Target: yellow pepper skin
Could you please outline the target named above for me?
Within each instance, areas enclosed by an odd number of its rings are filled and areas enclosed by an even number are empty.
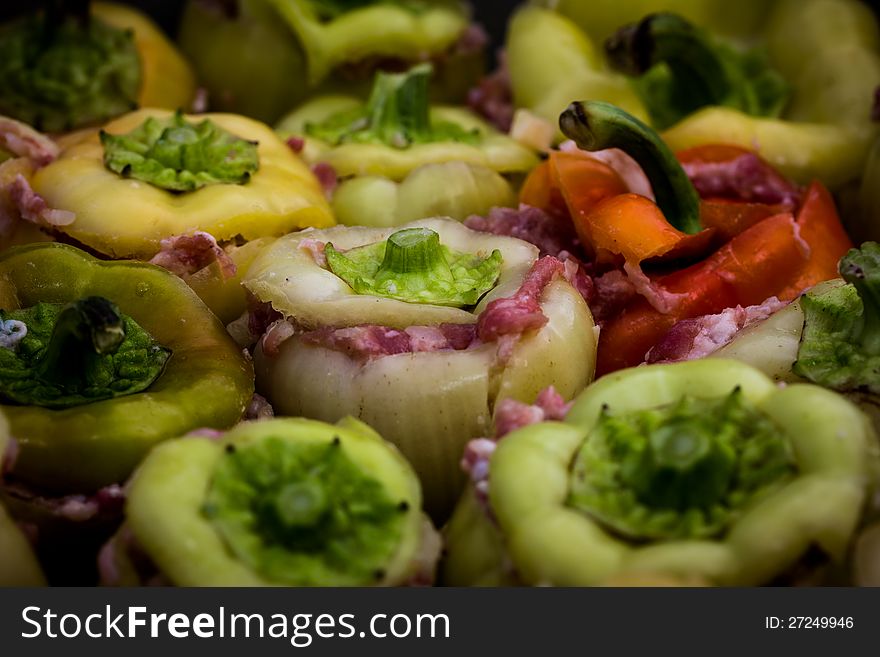
[[[532,110],[548,120],[554,120],[570,100],[541,90],[553,88],[548,81],[558,78],[569,96],[576,88],[573,79],[604,79],[606,84],[582,85],[581,97],[621,104],[619,87],[610,85],[598,44],[612,32],[612,19],[621,26],[653,11],[668,10],[680,12],[697,25],[752,46],[757,42],[765,49],[770,63],[792,85],[792,95],[780,118],[753,117],[732,108],[706,107],[681,120],[663,133],[664,140],[676,151],[710,143],[730,143],[753,149],[786,175],[805,185],[816,178],[835,191],[860,177],[871,141],[877,130],[869,116],[873,91],[880,83],[880,38],[875,17],[867,6],[856,0],[784,0],[772,3],[733,3],[670,1],[664,2],[582,3],[574,1],[559,3],[555,27],[532,6],[514,19],[508,39],[515,102]],[[638,98],[630,97],[630,113],[644,117]],[[549,31],[533,47],[540,25]],[[598,40],[593,44],[578,25]],[[517,20],[523,20],[524,26],[518,30]],[[563,53],[563,43],[571,45]]]
[[[25,586],[45,586],[44,576],[27,540],[0,503],[0,553],[2,557],[0,561],[0,587]],[[0,458],[5,453],[9,440],[9,427],[4,415],[0,414]]]
[[[328,204],[317,181],[302,161],[263,124],[241,116],[217,114],[186,117],[192,121],[207,119],[240,138],[257,141],[260,167],[247,183],[240,185],[213,185],[179,195],[142,182],[117,175],[104,166],[104,153],[98,133],[92,131],[67,147],[56,161],[35,173],[33,187],[53,208],[70,210],[76,214],[76,221],[63,229],[71,237],[108,257],[148,259],[158,251],[163,238],[205,230],[220,242],[240,236],[246,240],[279,235],[308,226],[326,227],[335,224]],[[105,125],[105,132],[122,135],[136,128],[149,117],[166,118],[170,113],[160,110],[139,110]]]
[[[696,579],[712,585],[761,585],[788,571],[812,545],[818,546],[835,564],[845,561],[865,502],[872,489],[877,437],[865,415],[842,397],[817,386],[800,384],[781,389],[756,369],[734,361],[708,360],[621,370],[596,382],[577,398],[565,422],[543,422],[513,432],[500,441],[489,463],[489,501],[499,536],[482,546],[459,542],[447,542],[450,563],[445,570],[446,584],[463,585],[508,571],[522,583],[531,585],[592,586],[632,578],[665,578],[686,582]],[[741,507],[718,534],[658,540],[628,540],[592,515],[573,506],[573,464],[582,447],[598,439],[606,413],[655,412],[677,403],[685,395],[708,399],[741,395],[777,428],[769,433],[790,445],[794,471]],[[481,510],[465,501],[458,509],[472,513]],[[511,562],[506,571],[496,558],[506,556]],[[455,554],[467,545],[472,552]]]
[[[141,58],[141,88],[139,96],[140,107],[155,107],[173,110],[190,107],[194,99],[196,91],[196,78],[191,66],[156,24],[143,13],[120,4],[97,2],[92,7],[93,15],[113,27],[133,30],[136,46]]]

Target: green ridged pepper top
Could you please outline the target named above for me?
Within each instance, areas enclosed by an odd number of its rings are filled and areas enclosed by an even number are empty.
[[[31,371],[40,383],[25,396],[9,394],[0,386],[4,409],[20,448],[11,477],[54,494],[81,493],[123,481],[154,444],[201,426],[227,428],[239,420],[253,392],[253,370],[218,321],[182,280],[162,269],[142,263],[100,261],[75,248],[60,243],[12,248],[0,256],[0,306],[3,310],[4,361],[30,353]],[[29,342],[15,322],[29,323],[35,313],[68,314],[64,324],[56,320],[53,329],[34,325],[34,335],[41,343]],[[56,389],[69,396],[80,395],[60,406],[52,400]],[[8,384],[9,368],[5,367],[0,383]],[[120,344],[120,326],[125,334]],[[132,337],[138,341],[126,348]]]

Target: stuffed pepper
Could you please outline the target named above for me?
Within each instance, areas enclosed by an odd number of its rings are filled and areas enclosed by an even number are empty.
[[[314,99],[285,117],[277,127],[281,135],[301,143],[303,157],[337,180],[333,195],[333,208],[339,222],[347,225],[392,226],[432,216],[449,216],[461,221],[472,214],[486,214],[492,207],[513,205],[517,197],[511,183],[538,163],[535,151],[502,134],[462,107],[431,106],[427,95],[431,66],[424,64],[400,74],[378,73],[371,93],[366,103],[351,96],[330,96]]]
[[[611,9],[605,16],[621,16],[617,34],[605,33],[607,52],[604,56],[574,22],[541,8],[528,8],[521,29],[511,29],[508,45],[514,102],[552,120],[573,96],[619,103],[640,118],[651,117],[656,127],[665,129],[664,138],[676,150],[712,143],[726,143],[757,150],[765,160],[802,184],[817,178],[834,190],[860,177],[871,137],[876,133],[868,111],[873,90],[880,81],[880,42],[876,21],[870,9],[855,0],[814,0],[777,3],[773,8],[746,3],[742,24],[732,18],[744,3],[726,8],[688,12],[699,26],[710,29],[724,23],[744,43],[751,43],[758,32],[760,50],[748,50],[732,41],[724,41],[680,17],[667,14],[643,16],[631,14],[633,3],[621,3],[621,10]],[[591,25],[603,3],[565,3],[557,10],[575,16],[583,13],[584,25]],[[532,25],[546,25],[538,48]],[[677,9],[674,3],[657,3],[656,9]],[[631,81],[610,75],[609,71],[628,74]],[[543,91],[554,87],[566,93]],[[706,14],[718,13],[713,21]]]
[[[25,535],[7,513],[0,503],[0,554],[4,555],[0,563],[0,587],[21,586],[38,586],[46,584],[39,564]],[[0,415],[0,454],[5,454],[10,439],[8,424],[4,416]]]
[[[505,398],[530,399],[547,385],[554,385],[564,397],[571,398],[591,380],[595,360],[596,334],[590,311],[569,278],[577,283],[577,269],[552,257],[538,258],[537,249],[524,241],[474,232],[451,220],[431,219],[411,223],[398,229],[338,228],[302,232],[281,238],[258,256],[243,285],[272,312],[250,313],[251,338],[260,338],[254,355],[259,390],[279,413],[333,421],[350,414],[368,423],[401,450],[421,477],[428,510],[438,518],[448,511],[463,480],[457,462],[466,440],[485,433],[497,401]]]
[[[347,418],[334,425],[303,419],[279,419],[242,424],[227,433],[206,437],[202,431],[160,445],[142,462],[129,485],[125,523],[101,553],[98,561],[103,585],[161,584],[183,586],[399,586],[432,584],[441,546],[439,536],[422,511],[421,489],[414,471],[396,449],[363,423]]]
[[[804,191],[787,180],[754,153],[732,146],[707,146],[679,153],[678,159],[648,126],[618,108],[600,102],[573,103],[560,119],[561,128],[581,149],[598,152],[599,159],[572,147],[552,155],[527,181],[520,196],[525,203],[571,220],[580,242],[572,247],[592,265],[594,301],[602,323],[598,369],[601,374],[641,363],[647,353],[677,321],[734,307],[760,304],[772,297],[788,301],[816,283],[836,277],[836,262],[851,245],[839,221],[831,195],[816,181]]]
[[[106,125],[101,131],[82,132],[57,155],[27,177],[16,178],[13,185],[21,215],[106,257],[150,260],[184,277],[223,320],[230,321],[245,310],[244,294],[239,285],[242,275],[258,250],[275,237],[303,227],[332,225],[334,220],[319,183],[304,163],[265,125],[241,116],[213,114],[194,116],[158,110],[141,110],[124,116]]]
[[[471,25],[467,4],[459,0],[359,0],[355,2],[332,0],[191,0],[187,4],[180,29],[180,42],[207,87],[213,108],[239,112],[267,121],[275,121],[284,112],[318,92],[350,92],[354,89],[365,95],[375,70],[399,71],[426,60],[434,65],[437,71],[433,87],[436,96],[449,100],[463,100],[468,88],[483,74],[486,35],[478,25]]]
[[[0,112],[50,133],[60,133],[103,123],[141,106],[175,109],[190,106],[195,96],[195,77],[188,64],[154,23],[141,13],[121,5],[76,0],[64,2],[33,2],[39,11],[29,11],[22,17],[0,27]]]
[[[530,585],[587,586],[638,580],[731,586],[833,580],[848,554],[865,503],[872,490],[876,450],[874,430],[858,408],[839,395],[814,385],[798,384],[780,388],[760,371],[735,361],[709,359],[689,363],[643,367],[618,372],[595,383],[577,399],[563,422],[544,421],[512,432],[474,461],[481,486],[470,486],[449,525],[444,581],[451,584],[515,582]]]
[[[59,244],[13,247],[0,256],[0,397],[16,443],[3,458],[3,496],[15,517],[35,524],[48,542],[55,531],[76,530],[69,544],[54,546],[62,553],[118,521],[122,493],[119,487],[154,444],[200,427],[227,428],[238,422],[253,394],[253,368],[210,311],[180,279],[157,267],[141,263],[100,261],[75,248]]]

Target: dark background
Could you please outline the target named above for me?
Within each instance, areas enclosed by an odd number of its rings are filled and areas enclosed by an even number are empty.
[[[503,37],[508,17],[514,8],[525,2],[525,0],[470,0],[476,20],[484,26],[492,38],[490,49],[492,53],[503,44]],[[185,0],[114,0],[121,3],[137,6],[152,16],[170,34],[174,37]],[[27,9],[31,4],[39,0],[0,0],[0,21],[4,18]],[[876,13],[880,13],[880,0],[864,0]]]

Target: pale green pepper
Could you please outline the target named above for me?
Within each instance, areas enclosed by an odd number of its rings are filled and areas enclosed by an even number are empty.
[[[429,106],[428,97],[429,65],[420,65],[403,74],[378,74],[371,94],[366,103],[352,97],[328,96],[310,101],[284,118],[276,128],[281,135],[304,140],[303,157],[307,162],[331,166],[341,183],[334,193],[333,206],[339,222],[348,225],[391,226],[431,216],[448,216],[461,220],[496,206],[513,205],[516,193],[505,177],[514,177],[529,171],[538,161],[534,151],[497,131],[464,108]]]
[[[184,12],[180,32],[181,45],[195,65],[215,109],[240,112],[267,121],[275,121],[285,111],[319,92],[367,93],[372,73],[378,69],[398,70],[421,61],[433,61],[439,70],[433,89],[440,99],[461,101],[484,72],[482,44],[458,47],[469,27],[469,13],[465,4],[457,0],[367,0],[356,2],[330,2],[319,0],[236,0],[229,2],[190,0]]]
[[[842,397],[814,385],[792,385],[782,389],[757,370],[735,361],[704,360],[624,370],[604,377],[577,398],[564,423],[546,422],[522,428],[501,439],[489,463],[488,504],[496,524],[496,539],[483,545],[463,542],[464,517],[449,524],[458,531],[448,534],[445,582],[461,586],[483,578],[535,585],[588,586],[630,578],[668,578],[722,585],[758,585],[783,577],[808,553],[817,549],[833,564],[845,560],[872,482],[872,463],[876,461],[875,435],[867,417]],[[470,514],[470,522],[492,522],[473,496],[463,501],[455,515]]]
[[[440,547],[433,529],[421,511],[421,490],[414,471],[396,449],[366,425],[348,417],[335,425],[302,419],[279,419],[242,424],[225,434],[210,438],[194,435],[171,441],[151,451],[130,482],[125,525],[106,548],[112,557],[102,570],[105,584],[126,585],[142,584],[137,565],[145,560],[131,558],[134,545],[166,582],[180,586],[402,586],[419,577],[431,578]]]
[[[481,317],[493,303],[514,296],[539,261],[537,248],[520,240],[473,231],[452,220],[432,219],[410,223],[398,230],[342,226],[326,230],[304,231],[281,238],[257,257],[243,284],[261,302],[268,303],[288,321],[269,329],[254,351],[259,391],[272,403],[276,413],[334,421],[349,414],[366,422],[399,447],[421,477],[428,510],[436,517],[446,517],[464,481],[458,465],[464,443],[486,431],[497,402],[507,397],[529,401],[545,387],[553,384],[564,398],[572,398],[590,381],[594,369],[597,332],[584,299],[562,275],[562,263],[549,261],[551,274],[534,302],[547,322],[506,338],[479,333]],[[359,341],[390,342],[391,347],[372,353],[358,352]],[[356,269],[344,261],[339,269],[336,252],[364,262]],[[321,372],[320,376],[304,376],[304,372]],[[439,249],[429,233],[439,236]],[[462,339],[446,339],[454,333]]]

